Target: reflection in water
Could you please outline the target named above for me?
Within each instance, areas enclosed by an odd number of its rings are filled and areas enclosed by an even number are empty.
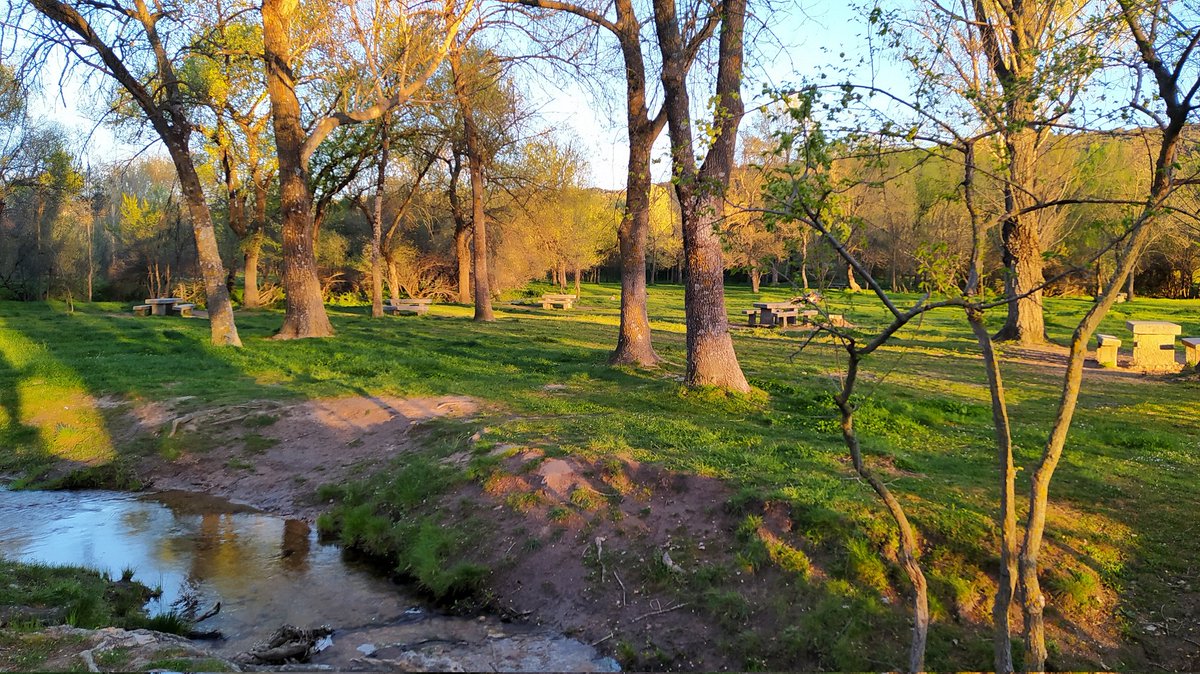
[[[151,605],[151,611],[166,611],[183,597],[191,597],[203,609],[221,600],[221,614],[203,624],[204,629],[219,629],[229,638],[219,646],[225,652],[239,651],[285,622],[302,626],[322,624],[363,625],[396,618],[412,603],[390,583],[344,560],[338,548],[319,543],[307,523],[262,515],[206,497],[194,499],[175,493],[161,500],[103,491],[63,492],[13,492],[0,489],[0,511],[11,515],[0,519],[0,555],[20,560],[62,564],[81,564],[107,571],[117,577],[125,567],[134,568],[137,580],[163,589],[163,596]]]

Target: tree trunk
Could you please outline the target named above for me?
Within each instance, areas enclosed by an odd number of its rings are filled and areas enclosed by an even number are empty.
[[[390,135],[387,126],[389,115],[383,115],[380,122],[381,143],[376,190],[372,221],[371,262],[372,266],[372,317],[379,318],[383,316],[382,231],[383,204],[386,175],[386,168],[388,160]]]
[[[447,190],[447,195],[455,225],[454,239],[457,268],[457,301],[461,304],[471,304],[471,297],[472,229],[464,211],[458,193],[458,185],[462,170],[461,155],[454,151],[449,162],[449,184]]]
[[[621,267],[621,308],[617,345],[609,359],[609,364],[648,367],[656,366],[662,360],[653,349],[647,307],[646,268],[646,242],[649,229],[649,202],[651,186],[650,168],[650,149],[654,140],[648,132],[636,130],[631,119],[629,137],[631,146],[628,163],[626,209],[618,229],[618,239]],[[650,267],[651,282],[654,282],[657,272],[657,260],[652,256]]]
[[[760,291],[761,277],[761,271],[756,265],[749,270],[752,292],[757,295]]]
[[[211,340],[214,345],[242,346],[234,320],[231,300],[225,284],[225,270],[221,259],[211,216],[199,177],[195,170],[186,138],[163,138],[175,165],[191,221],[196,245],[199,265],[206,292],[206,307],[209,314]]]
[[[1036,132],[1028,128],[1006,134],[1005,143],[1009,163],[1008,178],[1004,186],[1004,202],[1007,215],[1001,224],[1002,257],[1006,270],[1005,289],[1008,302],[1006,323],[996,335],[996,340],[1013,341],[1023,345],[1042,344],[1046,338],[1042,303],[1043,265],[1043,249],[1034,214],[1020,212],[1034,205],[1035,199],[1031,194],[1035,181],[1037,143]],[[1015,122],[1023,122],[1033,117],[1028,103],[1010,104],[1009,117]]]
[[[575,264],[573,272],[574,280],[574,293],[577,300],[581,298],[581,279],[580,279],[582,271],[579,265]]]
[[[474,320],[482,322],[494,321],[489,284],[490,279],[488,271],[488,248],[484,202],[484,176],[482,151],[480,147],[472,107],[465,89],[465,83],[461,80],[462,72],[456,72],[455,77],[458,100],[462,112],[472,195],[473,251],[474,300],[475,304]]]
[[[99,217],[94,209],[88,222],[88,301],[91,302],[92,286],[95,282],[96,276],[96,219]]]
[[[262,300],[259,289],[258,280],[258,269],[262,245],[266,237],[267,185],[256,177],[254,181],[254,209],[253,230],[245,243],[244,257],[243,300],[242,304],[244,308],[255,309],[262,307]]]
[[[315,254],[315,240],[312,216],[312,197],[308,184],[308,171],[301,154],[307,137],[301,125],[299,102],[296,95],[294,75],[289,63],[292,51],[289,34],[292,13],[297,10],[297,0],[263,0],[262,11],[267,82],[278,158],[282,224],[283,283],[286,296],[286,310],[283,324],[275,339],[289,339],[333,336],[334,331],[324,307]]]
[[[849,290],[853,292],[858,292],[862,290],[860,284],[858,283],[854,274],[853,268],[848,266],[847,269],[847,285]]]
[[[779,283],[779,271],[778,267],[779,261],[777,257],[776,259],[772,260],[771,267],[770,285],[777,286]]]
[[[1127,282],[1126,301],[1131,302],[1135,299],[1134,290],[1134,282],[1136,274],[1136,261],[1131,267],[1128,277]]]
[[[255,231],[245,243],[244,259],[243,300],[242,304],[244,308],[255,309],[261,307],[262,302],[258,284],[258,269],[262,243],[265,236],[262,231]]]
[[[1014,672],[1011,642],[1010,610],[1015,595],[1018,576],[1019,547],[1015,498],[1015,469],[1008,412],[1000,370],[991,339],[984,324],[982,311],[968,310],[967,317],[982,352],[990,392],[1000,485],[999,513],[997,519],[1000,526],[1000,565],[992,611],[993,625],[994,666],[996,672]]]
[[[885,483],[865,465],[854,426],[854,405],[852,401],[852,393],[856,382],[859,363],[857,354],[851,353],[848,367],[842,390],[835,398],[841,417],[841,430],[856,473],[867,482],[888,510],[897,526],[899,535],[899,561],[913,587],[913,626],[909,658],[909,672],[924,672],[924,662],[930,617],[928,604],[927,583],[917,559],[919,544],[901,503],[890,491]]]
[[[729,332],[724,290],[724,267],[717,227],[722,214],[723,198],[711,196],[697,204],[691,218],[684,220],[686,272],[684,280],[687,334],[686,339],[688,352],[686,382],[690,386],[713,386],[739,392],[749,392],[750,388],[739,365]]]
[[[684,277],[687,355],[686,384],[691,387],[711,386],[744,393],[751,390],[738,362],[729,331],[723,283],[724,263],[717,226],[724,213],[724,197],[733,165],[737,131],[745,108],[740,93],[744,49],[743,42],[746,0],[722,0],[720,12],[722,17],[716,78],[714,122],[717,132],[703,162],[697,171],[687,81],[685,47],[674,0],[654,0],[655,27],[663,65],[664,109],[667,113],[676,191],[681,209],[686,273]]]
[[[804,235],[801,240],[800,259],[800,265],[799,270],[801,277],[803,290],[808,291],[810,288],[810,283],[807,272],[807,267],[809,244],[808,236]]]

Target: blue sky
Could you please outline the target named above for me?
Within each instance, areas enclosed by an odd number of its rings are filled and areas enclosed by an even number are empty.
[[[821,66],[840,61],[853,61],[866,52],[862,12],[843,2],[816,1],[800,8],[794,4],[781,5],[761,22],[751,22],[750,31],[762,31],[753,55],[748,59],[744,88],[749,109],[758,101],[764,84],[777,85],[796,80]],[[559,84],[526,74],[530,103],[538,109],[545,125],[554,129],[561,138],[572,140],[589,160],[591,185],[612,189],[624,187],[627,150],[622,106],[594,105],[594,98],[577,83]],[[146,142],[131,145],[120,141],[109,127],[95,125],[93,105],[100,95],[94,86],[71,79],[63,92],[57,88],[61,60],[53,58],[44,74],[44,86],[31,107],[36,116],[67,126],[85,147],[85,164],[100,165],[131,157],[144,150]],[[658,180],[669,176],[664,134],[660,141],[654,171]],[[706,101],[710,93],[697,89],[692,94],[694,103]],[[161,146],[147,151],[166,155]],[[839,58],[843,51],[848,59]]]

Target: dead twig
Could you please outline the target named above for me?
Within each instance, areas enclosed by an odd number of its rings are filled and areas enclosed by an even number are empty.
[[[590,644],[593,648],[594,647],[614,637],[615,633],[610,631],[608,635]]]
[[[631,620],[630,623],[635,623],[649,617],[674,611],[689,605],[689,602],[683,602],[667,608],[654,611],[641,615]]]
[[[620,578],[616,570],[614,568],[614,576],[621,588],[622,595],[621,596],[621,606],[623,607],[627,604],[626,599],[626,588],[623,582]]]

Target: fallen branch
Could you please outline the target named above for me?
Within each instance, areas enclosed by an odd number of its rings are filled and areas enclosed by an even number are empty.
[[[646,613],[635,618],[630,621],[632,623],[638,622],[646,618],[674,611],[689,605],[689,602],[685,602],[666,608]]]

